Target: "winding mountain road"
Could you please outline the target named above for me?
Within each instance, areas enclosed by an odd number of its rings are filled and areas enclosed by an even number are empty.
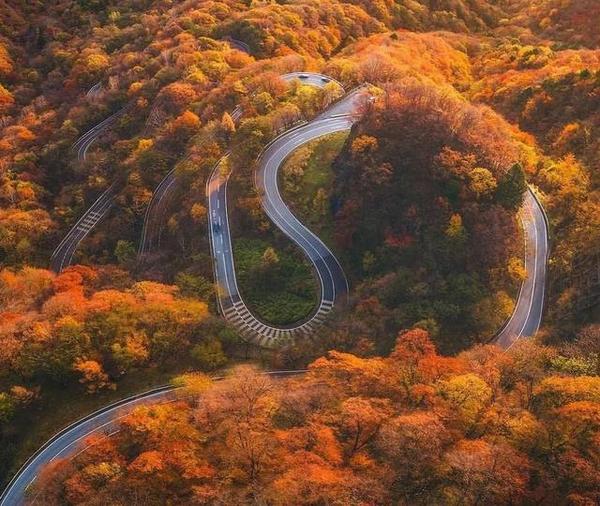
[[[278,186],[278,171],[284,160],[298,147],[317,138],[330,133],[348,130],[358,118],[357,113],[361,101],[366,100],[363,89],[347,95],[315,120],[284,133],[269,144],[261,156],[256,175],[256,186],[262,198],[263,207],[267,215],[279,229],[301,248],[312,264],[318,276],[320,284],[320,301],[312,315],[305,321],[291,327],[275,327],[258,319],[245,304],[238,289],[228,215],[227,183],[231,174],[223,174],[221,161],[215,168],[207,184],[207,197],[209,205],[210,238],[219,306],[224,317],[234,325],[245,338],[263,347],[275,347],[289,343],[299,337],[310,337],[336,304],[347,300],[348,284],[340,263],[324,243],[296,218],[282,199]],[[318,76],[319,82],[329,82]]]
[[[330,303],[347,295],[347,283],[338,262],[320,240],[297,220],[282,200],[277,185],[277,172],[286,157],[303,144],[324,135],[349,129],[357,118],[355,114],[364,95],[359,91],[347,96],[311,122],[291,130],[274,140],[266,149],[261,157],[256,177],[256,183],[262,195],[265,212],[284,233],[300,246],[315,266],[321,280],[321,299]],[[118,421],[138,405],[150,402],[169,402],[175,398],[174,387],[163,387],[119,402],[79,420],[52,438],[25,463],[0,496],[0,506],[15,506],[23,504],[28,489],[42,468],[54,459],[71,457],[85,450],[79,446],[88,436],[104,434],[108,437],[118,430]],[[495,339],[495,344],[507,350],[520,338],[534,335],[539,327],[543,310],[548,248],[547,222],[542,208],[532,192],[528,191],[521,214],[525,244],[525,264],[527,272],[512,316]],[[264,330],[256,324],[264,325],[240,308],[243,303],[237,290],[227,212],[227,175],[223,175],[217,166],[207,185],[211,239],[214,255],[216,276],[220,287],[219,300],[225,316],[252,328],[260,344],[272,345],[289,337],[285,329]]]
[[[531,189],[526,192],[524,203],[520,212],[525,242],[525,263],[526,277],[522,284],[516,304],[512,314],[506,325],[500,331],[493,342],[506,351],[520,338],[533,336],[540,327],[543,314],[545,291],[547,260],[549,255],[548,230],[548,225],[543,208]]]
[[[50,267],[54,272],[59,273],[71,264],[74,255],[80,243],[102,219],[108,212],[112,205],[116,196],[116,189],[113,183],[94,202],[84,213],[66,235],[52,254],[50,262]],[[125,107],[89,130],[74,143],[72,149],[77,152],[78,161],[85,161],[90,147],[99,137],[114,125],[127,108]]]

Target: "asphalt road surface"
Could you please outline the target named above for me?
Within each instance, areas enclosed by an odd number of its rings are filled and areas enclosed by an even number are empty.
[[[160,241],[164,224],[172,198],[175,192],[177,180],[174,168],[162,180],[154,192],[145,214],[142,234],[138,251],[138,261],[144,261],[148,255],[160,247]],[[282,75],[281,79],[286,82],[290,83],[295,80],[299,80],[303,84],[321,88],[332,82],[336,83],[343,91],[343,86],[338,82],[332,78],[319,73],[305,72],[293,72]],[[240,121],[243,115],[243,111],[241,106],[236,106],[231,113],[231,117],[236,123]]]
[[[213,255],[214,268],[218,302],[222,314],[229,321],[250,341],[264,347],[269,347],[286,343],[301,335],[308,337],[323,320],[334,304],[333,288],[329,276],[327,280],[327,290],[326,295],[321,297],[321,301],[315,314],[307,321],[299,325],[289,328],[276,328],[258,320],[248,309],[240,295],[236,277],[227,208],[227,186],[228,176],[221,173],[222,161],[216,167],[207,185],[207,196],[209,204],[211,250]],[[327,270],[319,263],[319,269]]]
[[[511,317],[493,342],[505,350],[509,349],[520,337],[532,337],[539,329],[541,322],[544,304],[547,260],[549,252],[547,225],[543,209],[531,190],[526,193],[524,203],[521,213],[525,244],[525,267],[527,274],[522,284],[515,308]]]
[[[347,289],[336,269],[343,273],[338,263],[324,245],[294,217],[282,200],[277,187],[276,173],[285,157],[299,146],[321,136],[350,128],[356,118],[353,113],[360,107],[361,93],[349,95],[312,122],[290,131],[276,139],[264,152],[257,175],[257,185],[263,190],[263,205],[271,218],[290,238],[296,242],[315,263],[322,282],[322,299],[331,302],[346,295]],[[28,488],[35,480],[41,468],[56,458],[69,458],[86,449],[80,445],[91,434],[104,434],[108,437],[116,431],[120,418],[137,406],[147,402],[170,402],[174,397],[173,388],[167,387],[142,394],[107,407],[75,423],[51,439],[30,458],[13,479],[0,497],[0,506],[22,505]],[[504,349],[510,348],[519,338],[533,335],[539,327],[543,309],[548,249],[547,225],[542,208],[531,192],[527,193],[522,213],[525,247],[525,265],[527,272],[513,315],[496,339],[496,343]],[[207,185],[211,238],[217,278],[221,287],[219,299],[224,311],[242,321],[249,316],[239,309],[241,301],[238,297],[228,224],[226,184],[228,176],[221,173],[217,167]],[[259,333],[264,343],[286,338],[280,329],[280,334]]]
[[[231,47],[245,53],[250,54],[252,53],[248,44],[244,42],[230,37],[225,37],[227,38],[222,39],[229,43]]]
[[[103,218],[112,206],[116,195],[114,184],[103,192],[85,212],[65,236],[51,256],[50,267],[53,271],[59,273],[71,264],[74,255],[80,243]],[[89,148],[100,136],[113,126],[126,109],[126,107],[106,119],[88,131],[77,140],[72,148],[77,154],[78,160],[82,161],[86,159]]]

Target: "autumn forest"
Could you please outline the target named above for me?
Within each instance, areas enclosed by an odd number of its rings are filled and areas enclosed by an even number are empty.
[[[0,506],[15,505],[437,505],[596,505],[600,499],[600,2],[587,0],[0,0],[0,490]]]

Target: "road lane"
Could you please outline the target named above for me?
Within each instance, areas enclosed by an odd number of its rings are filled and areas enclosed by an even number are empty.
[[[525,261],[526,277],[522,284],[520,292],[513,313],[507,323],[499,333],[493,342],[507,351],[519,338],[534,336],[540,326],[543,312],[545,291],[547,260],[549,251],[547,225],[541,205],[530,188],[526,193],[523,207],[520,212],[525,242]]]
[[[526,253],[525,257],[526,277],[513,314],[507,325],[499,334],[495,342],[504,349],[510,348],[518,338],[534,335],[540,325],[543,309],[548,249],[548,229],[541,206],[530,191],[526,195],[522,216]],[[119,402],[117,406],[110,406],[74,424],[45,444],[20,470],[0,497],[0,506],[15,506],[23,504],[27,488],[34,480],[42,467],[58,456],[66,457],[80,451],[77,442],[83,441],[87,436],[111,431],[121,416],[129,412],[140,403],[169,401],[173,395],[171,386],[162,391],[154,391]],[[281,160],[300,145],[322,135],[350,127],[355,118],[337,116],[351,113],[359,103],[353,106],[343,100],[333,108],[315,120],[280,137],[264,151],[257,176],[257,182],[264,187],[264,204],[273,206],[272,210],[278,223],[308,241],[309,246],[325,256],[315,256],[331,267],[337,260],[312,239],[313,234],[305,235],[307,229],[290,218],[285,209],[289,210],[280,198],[276,183],[277,159]],[[221,175],[216,167],[207,184],[207,194],[209,201],[209,221],[213,219],[220,226],[210,235],[217,280],[223,284],[218,293],[221,309],[237,320],[244,322],[256,331],[257,322],[243,310],[243,304],[237,291],[228,222],[226,184],[228,176]],[[330,280],[336,286],[341,285],[341,280]],[[269,153],[279,153],[274,159]],[[269,337],[274,338],[278,335],[270,333]],[[325,267],[318,272],[328,272]]]
[[[71,264],[72,260],[77,248],[81,242],[102,219],[108,212],[112,206],[115,195],[115,188],[112,184],[108,189],[103,192],[93,204],[89,207],[67,234],[53,253],[50,262],[50,267],[54,272],[59,273]]]
[[[116,195],[116,189],[114,183],[101,194],[79,219],[62,240],[52,254],[50,262],[50,269],[58,273],[71,264],[74,255],[80,243],[106,215],[112,206]],[[122,114],[128,110],[127,106],[110,116],[81,136],[71,148],[77,152],[78,161],[86,161],[87,153],[92,144],[104,133],[113,126]]]
[[[319,278],[320,290],[320,303],[312,315],[305,321],[291,327],[276,327],[261,321],[251,313],[241,297],[237,284],[227,207],[227,186],[230,174],[222,174],[222,160],[215,167],[207,183],[209,232],[219,307],[223,316],[238,329],[245,338],[259,346],[272,347],[288,344],[299,337],[310,337],[323,322],[336,304],[347,301],[348,283],[339,261],[323,242],[298,220],[283,201],[279,192],[277,174],[283,162],[295,149],[309,141],[328,134],[348,130],[358,118],[356,114],[363,101],[363,89],[347,95],[312,122],[288,131],[271,142],[261,155],[255,181],[265,212],[278,228],[300,247],[312,264]],[[312,80],[322,86],[333,81],[318,74],[312,74]],[[291,81],[303,76],[309,81],[308,75],[288,74],[284,78]]]

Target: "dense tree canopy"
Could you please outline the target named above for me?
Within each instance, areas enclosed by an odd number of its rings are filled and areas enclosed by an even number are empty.
[[[0,271],[0,441],[5,449],[0,460],[3,475],[9,462],[18,416],[33,414],[37,404],[44,402],[48,390],[64,388],[84,395],[117,388],[123,379],[141,369],[149,370],[183,364],[208,371],[225,364],[231,345],[236,343],[236,335],[228,334],[223,324],[210,317],[207,304],[198,300],[201,293],[182,290],[195,298],[183,296],[177,287],[148,281],[132,282],[124,271],[113,268],[94,269],[75,265],[57,276],[46,270],[26,268],[16,272],[6,269]],[[80,383],[81,389],[72,388]]]
[[[599,503],[598,408],[600,268],[600,49],[597,0],[298,0],[262,2],[243,0],[0,0],[0,448],[0,478],[17,468],[24,431],[39,419],[41,441],[61,424],[49,420],[48,404],[72,406],[79,416],[87,409],[77,402],[110,396],[135,376],[165,379],[157,372],[212,371],[238,359],[288,368],[312,367],[302,380],[277,383],[243,369],[232,381],[212,386],[201,398],[145,409],[126,417],[119,437],[95,442],[92,451],[47,471],[46,504],[194,503],[341,504],[446,504]],[[348,90],[368,82],[374,99],[339,151],[327,153],[328,188],[318,188],[305,203],[314,223],[330,220],[323,239],[335,250],[351,280],[351,302],[310,339],[271,353],[246,345],[215,313],[205,184],[220,158],[231,154],[218,168],[230,176],[230,217],[242,289],[263,317],[284,325],[309,313],[315,305],[316,285],[302,256],[266,217],[253,182],[257,156],[276,134],[313,117],[344,94],[334,81],[320,89],[279,78],[293,71],[317,71],[333,76]],[[505,356],[488,346],[455,353],[489,340],[510,314],[525,272],[518,214],[525,183],[532,185],[548,213],[552,243],[544,325],[538,340],[555,348],[522,343]],[[78,247],[72,267],[57,275],[46,270],[52,252],[91,203],[110,186],[115,190],[114,206]],[[305,146],[288,161],[287,176],[301,195],[304,174],[313,175],[315,153]],[[119,112],[81,161],[71,147],[82,134]],[[168,174],[173,177],[157,213],[145,217],[155,190]],[[138,262],[137,253],[144,224],[152,247]],[[196,391],[206,388],[205,378],[194,379]]]
[[[538,503],[591,504],[600,499],[600,470],[597,465],[600,397],[600,379],[596,376],[569,376],[552,369],[553,351],[527,343],[506,354],[491,346],[479,346],[452,359],[438,355],[426,332],[417,329],[400,335],[389,358],[365,359],[334,351],[310,365],[308,374],[296,379],[271,379],[246,366],[236,370],[228,380],[210,385],[199,377],[189,377],[178,402],[140,407],[122,420],[119,433],[110,438],[91,438],[91,449],[70,460],[53,463],[36,482],[36,494],[47,504],[126,504],[134,499],[149,504],[252,504],[263,502],[270,504],[534,504]]]
[[[370,330],[381,329],[385,333],[420,322],[428,328],[441,330],[445,350],[457,348],[473,339],[488,340],[513,309],[508,291],[513,290],[509,263],[520,263],[518,228],[515,212],[520,206],[526,188],[522,168],[518,165],[519,145],[512,137],[509,127],[487,108],[471,106],[450,93],[444,94],[429,85],[406,81],[401,84],[389,85],[383,98],[352,133],[335,165],[334,195],[336,243],[341,251],[348,251],[357,279],[367,279],[358,289],[358,307],[373,314],[378,324]]]

